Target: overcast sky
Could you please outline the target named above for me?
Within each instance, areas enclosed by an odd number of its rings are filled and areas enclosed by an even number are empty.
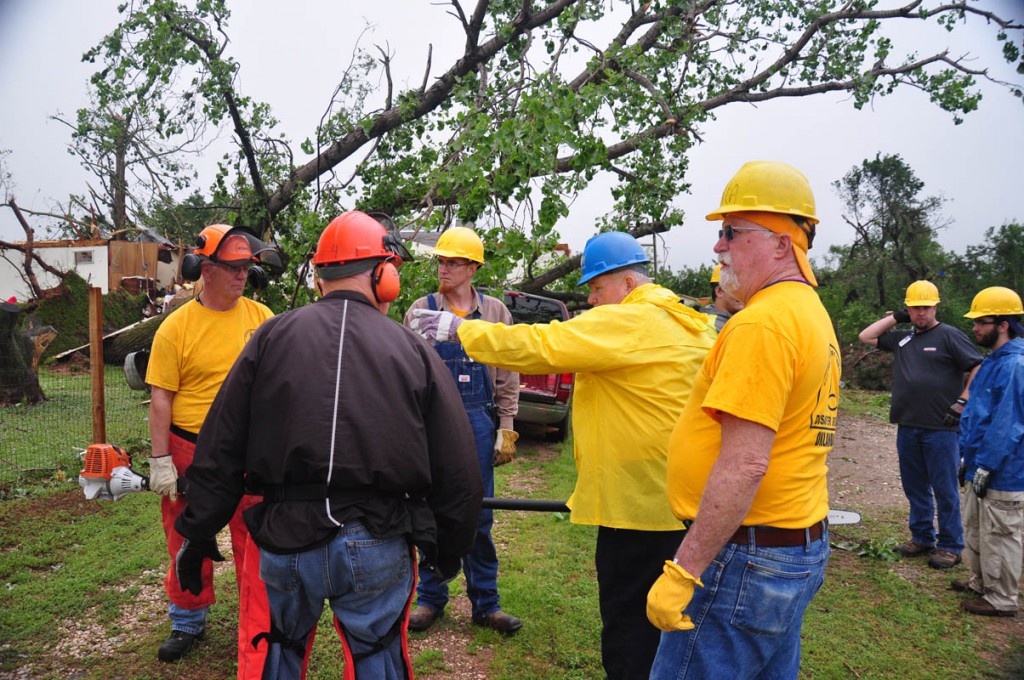
[[[1024,106],[1000,88],[985,86],[981,107],[958,126],[919,92],[905,89],[858,112],[845,97],[831,95],[726,107],[701,132],[704,143],[691,151],[689,177],[691,193],[676,200],[687,216],[686,223],[663,238],[673,268],[710,263],[717,225],[704,221],[704,214],[716,208],[725,183],[746,160],[783,160],[801,169],[811,180],[821,224],[811,259],[822,257],[829,245],[850,243],[853,231],[842,222],[842,207],[830,184],[876,153],[900,154],[925,183],[924,194],[948,198],[944,213],[952,223],[938,238],[945,247],[961,253],[967,245],[981,242],[985,228],[1024,219],[1024,187],[1021,180],[1021,160],[1024,149]],[[456,26],[443,7],[420,0],[361,2],[322,0],[232,2],[231,51],[241,65],[240,86],[244,94],[269,103],[293,142],[311,136],[350,54],[353,43],[368,21],[373,28],[363,45],[390,44],[399,88],[419,86],[428,43],[434,44],[433,76],[448,68],[461,44]],[[86,82],[96,65],[81,64],[80,57],[116,25],[118,0],[0,0],[0,149],[11,149],[7,162],[21,207],[48,211],[71,193],[84,193],[89,176],[66,151],[70,130],[48,117],[59,113],[69,120],[86,101]],[[1001,58],[991,28],[959,30],[951,34],[910,26],[923,51],[948,44],[954,57],[969,52],[1004,80],[1024,81]],[[582,196],[558,230],[576,251],[594,231],[594,219],[610,204],[606,186],[595,186]],[[9,209],[0,209],[0,240],[22,240],[23,234]],[[989,9],[1024,20],[1023,0],[988,0]],[[198,185],[205,189],[213,177],[208,168]]]

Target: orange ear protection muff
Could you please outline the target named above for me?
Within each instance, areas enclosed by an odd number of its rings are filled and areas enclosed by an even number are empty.
[[[373,270],[371,280],[371,285],[374,295],[378,302],[385,303],[394,301],[399,295],[401,290],[400,283],[400,276],[397,267],[392,263],[393,258],[389,257],[376,265]]]

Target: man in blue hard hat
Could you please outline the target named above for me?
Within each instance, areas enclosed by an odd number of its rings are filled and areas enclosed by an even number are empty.
[[[595,555],[602,622],[602,663],[609,679],[647,678],[659,640],[659,632],[646,620],[645,595],[682,539],[683,525],[670,511],[666,490],[666,453],[669,436],[715,334],[707,316],[682,304],[675,293],[652,282],[645,271],[649,258],[635,238],[624,232],[606,232],[589,239],[581,259],[581,284],[589,285],[591,309],[565,322],[509,326],[477,320],[463,320],[450,313],[418,310],[412,326],[429,340],[458,339],[472,360],[526,374],[576,372],[576,385],[573,400],[573,441],[578,481],[569,502],[572,523],[599,527]]]

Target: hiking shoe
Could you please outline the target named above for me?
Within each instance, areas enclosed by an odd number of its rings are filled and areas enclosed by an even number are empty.
[[[906,557],[914,557],[933,554],[934,548],[920,544],[911,539],[904,543],[893,548],[893,551]]]
[[[936,550],[928,560],[928,565],[933,568],[938,569],[948,569],[961,563],[962,559],[960,554],[944,550]]]
[[[979,595],[983,594],[981,592],[974,589],[969,585],[969,579],[953,579],[950,584],[950,589],[957,592],[966,593],[973,593]]]
[[[160,646],[158,652],[158,660],[165,662],[171,662],[180,660],[189,654],[197,641],[203,639],[204,630],[197,634],[192,634],[178,630],[172,630],[170,635]]]
[[[507,635],[512,635],[523,626],[521,620],[500,610],[484,617],[473,616],[473,623],[478,626],[487,627]]]
[[[960,602],[960,606],[963,610],[976,615],[998,617],[1015,617],[1017,610],[999,610],[993,607],[988,601],[983,598],[973,598],[971,599],[966,599]]]
[[[444,616],[444,610],[435,608],[425,605],[418,605],[410,612],[408,629],[417,632],[425,631],[431,627],[433,623]]]

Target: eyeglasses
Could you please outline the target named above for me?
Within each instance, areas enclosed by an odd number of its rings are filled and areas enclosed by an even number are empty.
[[[474,263],[470,261],[464,261],[444,260],[438,259],[435,263],[436,269],[461,269]]]
[[[997,325],[1001,322],[997,320],[993,320],[973,319],[973,325],[978,326],[993,325]]]
[[[766,232],[774,234],[775,232],[769,229],[757,227],[734,227],[730,225],[726,225],[718,233],[719,240],[723,237],[730,242],[734,240],[736,232]]]
[[[210,262],[213,266],[224,269],[233,274],[237,274],[239,272],[248,272],[252,266],[252,262],[247,262],[240,265],[236,265],[216,262]]]

